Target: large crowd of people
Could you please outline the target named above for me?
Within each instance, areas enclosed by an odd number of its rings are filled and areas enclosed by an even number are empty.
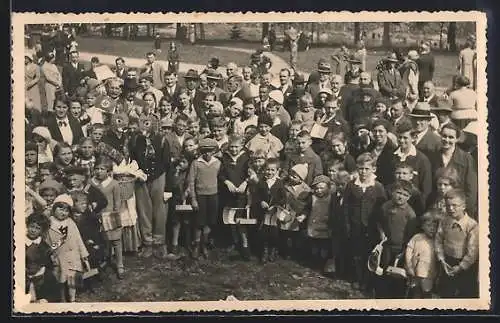
[[[468,62],[475,43],[470,39],[467,51],[460,53],[461,66],[446,93],[436,93],[434,82],[435,61],[428,44],[404,54],[393,52],[379,62],[376,71],[366,71],[362,43],[354,54],[346,46],[318,63],[309,76],[285,67],[275,77],[270,71],[272,62],[261,49],[250,57],[248,67],[226,62],[224,74],[217,58],[212,58],[205,70],[178,74],[178,61],[164,66],[157,61],[158,50],[147,53],[143,68],[128,67],[125,58],[117,57],[112,76],[101,80],[99,57],[93,58],[89,69],[79,59],[79,52],[70,46],[62,48],[63,62],[58,64],[53,48],[39,48],[36,55],[25,55],[26,289],[35,301],[74,301],[83,283],[104,275],[106,266],[114,269],[118,278],[127,280],[125,253],[158,261],[182,261],[182,257],[208,258],[216,247],[239,253],[244,261],[274,262],[279,258],[291,259],[352,283],[353,288],[364,290],[377,298],[478,297],[478,243],[477,112],[473,61]]]

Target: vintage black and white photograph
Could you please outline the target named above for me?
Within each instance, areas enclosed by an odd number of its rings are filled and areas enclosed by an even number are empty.
[[[386,13],[301,15],[261,14],[204,16],[151,15],[101,15],[13,14],[13,130],[15,187],[16,307],[21,312],[33,306],[38,311],[65,309],[81,310],[85,304],[104,305],[121,304],[120,311],[140,310],[133,304],[156,302],[183,304],[210,302],[212,310],[250,301],[282,301],[293,310],[292,301],[353,301],[343,307],[368,309],[374,306],[408,307],[488,309],[489,305],[489,274],[486,71],[486,17],[480,12],[391,15]],[[279,309],[279,302],[270,302],[266,309]]]

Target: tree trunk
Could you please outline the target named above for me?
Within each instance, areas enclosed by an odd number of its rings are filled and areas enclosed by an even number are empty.
[[[383,25],[383,47],[388,48],[392,47],[391,46],[391,40],[390,31],[391,23],[389,22],[384,22]]]
[[[262,23],[262,38],[261,36],[262,40],[264,37],[268,37],[269,35],[269,23]]]
[[[181,40],[181,36],[182,32],[181,31],[182,27],[181,23],[176,23],[176,34],[175,38],[178,40]]]
[[[440,24],[440,31],[439,46],[440,50],[442,50],[443,49],[442,38],[444,24],[442,21]]]
[[[311,43],[314,43],[315,41],[315,33],[317,28],[316,27],[316,23],[312,22],[311,25],[311,35],[312,33],[311,39]]]
[[[205,33],[204,24],[202,23],[199,24],[199,28],[200,34],[199,32],[199,37],[201,40],[205,40]]]
[[[457,50],[456,37],[456,31],[457,27],[456,22],[451,22],[449,23],[448,34],[448,38],[449,50],[451,51],[455,51]]]
[[[361,31],[360,24],[359,22],[355,22],[354,25],[354,43],[356,44],[360,41],[360,37]]]
[[[147,37],[150,37],[151,36],[150,32],[151,34],[151,24],[146,24],[147,30]]]

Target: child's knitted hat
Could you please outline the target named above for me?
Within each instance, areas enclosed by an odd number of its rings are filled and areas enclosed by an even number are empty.
[[[331,184],[331,180],[325,175],[319,175],[315,177],[311,185],[312,186],[314,186],[320,183],[327,183],[325,184],[329,185]]]
[[[213,149],[217,149],[218,147],[217,141],[213,140],[215,139],[208,138],[204,138],[200,140],[199,144],[199,148],[201,149],[205,149],[209,150]]]
[[[61,203],[66,204],[70,207],[73,207],[74,203],[73,204],[73,200],[70,195],[66,194],[62,194],[58,196],[54,199],[54,205],[58,203]]]
[[[308,165],[304,163],[305,164],[298,164],[292,167],[291,170],[292,171],[298,175],[302,180],[305,180],[306,177],[308,172]]]

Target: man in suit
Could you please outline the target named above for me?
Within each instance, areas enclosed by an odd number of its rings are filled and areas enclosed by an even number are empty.
[[[382,95],[389,98],[397,96],[398,97],[404,97],[406,93],[403,84],[401,76],[399,72],[395,66],[398,61],[394,56],[389,56],[383,59],[384,67],[377,75],[377,79],[378,83],[379,91]]]
[[[400,123],[411,123],[411,121],[407,115],[404,107],[402,98],[397,97],[391,100],[390,112],[391,116],[391,120],[390,120],[393,127],[397,127]]]
[[[179,106],[179,95],[182,88],[181,87],[178,83],[178,79],[177,74],[173,71],[166,71],[165,74],[164,78],[165,86],[161,89],[163,93],[164,96],[171,102],[173,107],[176,108]]]
[[[124,82],[127,78],[127,67],[125,66],[125,62],[123,58],[121,57],[119,57],[115,59],[115,68],[116,66],[115,72],[116,76],[124,80]]]
[[[64,64],[62,72],[62,81],[64,90],[67,96],[72,96],[75,92],[77,88],[81,83],[82,79],[84,78],[85,66],[79,62],[79,51],[72,51],[70,54],[70,62]]]
[[[147,61],[143,69],[142,73],[147,73],[151,75],[153,79],[153,84],[152,82],[153,87],[159,90],[163,88],[165,84],[165,70],[164,66],[160,63],[156,61],[156,54],[151,52],[146,53]]]
[[[414,131],[415,144],[416,148],[426,155],[429,158],[433,158],[432,157],[441,147],[441,138],[433,131],[429,127],[429,123],[432,118],[430,105],[426,102],[418,102],[410,114],[408,115],[413,123]]]
[[[97,79],[96,73],[95,73],[94,69],[100,65],[100,62],[98,57],[95,56],[91,58],[91,65],[90,69],[89,69],[84,72],[84,77],[86,78],[90,78]]]
[[[219,81],[221,80],[221,76],[220,75],[216,70],[212,69],[209,68],[206,73],[207,77],[208,87],[207,92],[210,93],[214,93],[216,97],[216,101],[220,101],[221,94],[225,91],[219,87],[218,86]]]
[[[79,121],[75,119],[72,115],[68,113],[68,105],[65,100],[56,99],[56,103],[54,109],[54,113],[49,115],[47,118],[47,127],[53,139],[59,142],[65,142],[71,145],[76,145],[84,135]]]
[[[242,82],[243,80],[241,76],[237,75],[232,75],[228,80],[227,84],[227,88],[228,92],[221,94],[220,100],[224,107],[229,106],[230,101],[234,98],[239,98],[244,102],[247,100],[251,99],[251,94],[248,88],[242,88]]]
[[[283,93],[284,97],[285,101],[293,91],[293,87],[290,79],[291,77],[290,70],[287,68],[282,68],[279,73],[279,79],[280,85],[276,88],[279,90]]]
[[[260,115],[265,113],[267,110],[267,106],[269,103],[269,99],[270,87],[265,85],[261,85],[259,88],[259,94],[258,98],[255,99],[255,104],[256,112],[255,110],[256,115]]]
[[[435,61],[434,57],[431,53],[430,48],[430,43],[423,43],[420,48],[420,55],[417,61],[418,68],[419,72],[418,91],[421,99],[423,98],[423,87],[424,83],[428,81],[432,81],[435,68]]]
[[[331,71],[331,66],[329,62],[325,59],[320,59],[317,70],[319,74],[319,79],[313,83],[308,84],[307,89],[307,93],[308,91],[315,100],[322,89],[331,89],[330,77]]]
[[[201,110],[205,94],[204,92],[198,89],[199,76],[197,70],[191,69],[187,71],[184,77],[187,93],[189,96],[192,104],[196,110],[198,114]]]
[[[435,87],[432,81],[427,81],[423,83],[422,89],[423,91],[421,100],[419,101],[426,102],[432,107],[437,107],[438,105],[438,98],[435,94]]]

